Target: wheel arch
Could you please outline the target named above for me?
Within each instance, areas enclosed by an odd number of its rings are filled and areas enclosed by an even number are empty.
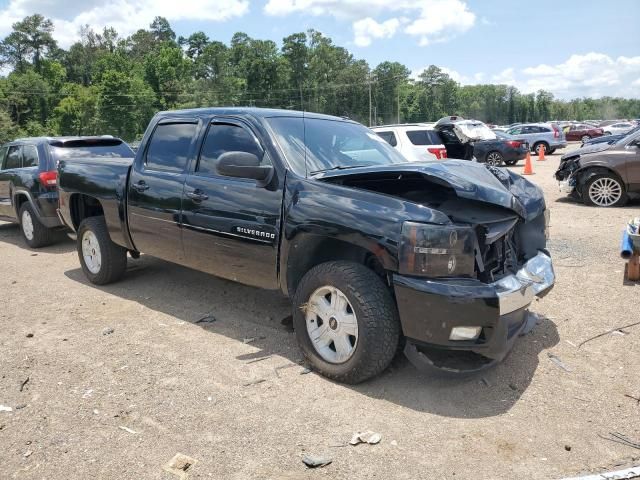
[[[331,261],[350,261],[364,265],[373,271],[384,280],[385,284],[389,284],[386,274],[390,267],[389,262],[383,253],[383,248],[376,244],[366,246],[331,237],[311,234],[299,235],[291,241],[288,255],[286,259],[285,270],[281,283],[284,293],[290,297],[294,294],[298,284],[304,275],[315,266]]]
[[[623,178],[614,170],[606,166],[598,165],[592,166],[587,166],[582,169],[578,170],[575,175],[576,175],[581,194],[582,196],[582,188],[587,181],[591,178],[596,175],[603,174],[609,174],[613,176],[618,180],[619,180],[626,192],[627,186]]]
[[[38,219],[41,215],[40,210],[29,193],[29,192],[20,189],[12,191],[12,199],[13,207],[17,218],[19,221],[20,210],[24,203],[29,203],[34,211]]]
[[[77,231],[80,224],[84,219],[91,217],[104,215],[104,210],[99,199],[85,194],[75,193],[69,197],[69,207],[70,215],[74,230]]]

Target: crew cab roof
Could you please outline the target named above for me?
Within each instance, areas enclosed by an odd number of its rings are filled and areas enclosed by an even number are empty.
[[[208,117],[217,115],[232,116],[250,116],[256,118],[291,117],[346,121],[355,122],[345,117],[340,117],[322,114],[292,110],[264,108],[250,107],[210,107],[206,108],[200,108],[177,110],[162,111],[157,113],[155,117]]]

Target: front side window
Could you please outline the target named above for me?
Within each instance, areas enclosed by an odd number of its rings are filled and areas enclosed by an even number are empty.
[[[23,154],[22,165],[23,167],[27,167],[38,166],[39,162],[38,152],[36,147],[32,145],[26,145],[22,147],[22,156]]]
[[[3,166],[3,170],[19,168],[21,167],[21,146],[10,146]]]
[[[196,131],[197,123],[165,123],[157,126],[150,140],[145,159],[146,168],[153,170],[158,170],[177,173],[183,172],[185,170],[190,150],[191,143]]]
[[[219,158],[222,154],[229,152],[245,152],[253,154],[262,160],[263,163],[268,163],[268,159],[263,153],[262,149],[251,132],[244,128],[235,124],[213,123],[210,127],[203,145],[196,171],[201,174],[210,175],[216,175],[216,165]]]

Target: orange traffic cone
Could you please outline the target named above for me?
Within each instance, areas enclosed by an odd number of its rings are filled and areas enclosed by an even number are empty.
[[[534,173],[532,167],[531,157],[530,152],[527,152],[524,170],[523,170],[522,174],[525,175],[533,175]]]
[[[545,147],[544,145],[540,145],[538,152],[538,161],[544,161],[545,159]]]

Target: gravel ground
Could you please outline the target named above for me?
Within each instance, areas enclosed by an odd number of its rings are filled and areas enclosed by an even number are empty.
[[[0,224],[0,289],[4,300],[0,314],[0,405],[11,407],[12,412],[0,411],[0,477],[44,479],[178,479],[162,468],[178,452],[196,460],[187,470],[189,478],[260,479],[352,478],[509,479],[518,478],[549,479],[640,464],[640,450],[600,438],[616,431],[640,441],[640,403],[624,395],[640,397],[640,327],[602,337],[576,348],[584,339],[640,318],[637,302],[640,286],[623,282],[624,264],[617,256],[622,224],[640,213],[639,202],[619,209],[595,209],[570,201],[557,191],[552,175],[561,157],[557,154],[535,163],[533,180],[544,188],[552,214],[552,249],[558,278],[554,291],[531,307],[542,319],[535,330],[518,341],[510,356],[499,366],[477,378],[441,379],[420,374],[402,358],[380,377],[356,387],[337,384],[305,370],[293,335],[280,321],[290,313],[287,301],[276,293],[238,285],[149,257],[131,262],[125,280],[102,288],[88,284],[79,267],[74,241],[64,238],[54,246],[35,251],[26,248],[15,225]],[[346,446],[354,432],[372,430],[383,435],[378,445]],[[308,471],[301,459],[306,453],[332,457],[332,465]],[[197,321],[208,315],[216,321]],[[559,359],[566,371],[552,360]]]

